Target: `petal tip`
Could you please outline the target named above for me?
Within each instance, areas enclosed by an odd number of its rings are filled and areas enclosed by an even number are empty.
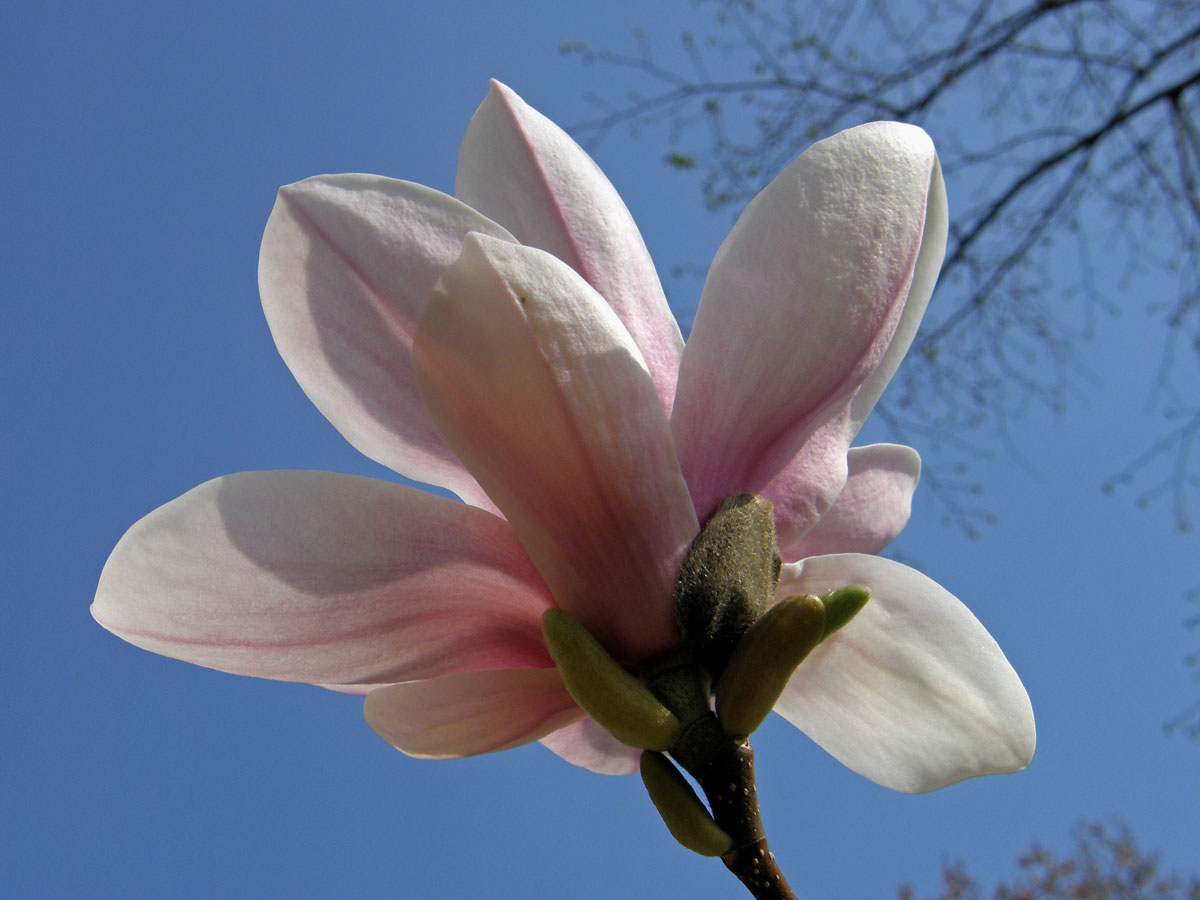
[[[503,82],[495,78],[490,78],[488,96],[494,96],[502,102],[509,103],[515,99],[520,100],[519,96],[513,89]]]

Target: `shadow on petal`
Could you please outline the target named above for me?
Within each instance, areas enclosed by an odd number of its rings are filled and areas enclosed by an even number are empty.
[[[364,715],[369,725],[384,739],[407,755],[422,758],[453,758],[495,752],[530,743],[579,719],[583,714],[568,693],[556,669],[508,669],[462,673],[439,678],[384,687],[370,693],[364,702]]]

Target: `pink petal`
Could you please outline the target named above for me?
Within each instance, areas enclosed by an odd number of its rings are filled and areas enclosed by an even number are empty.
[[[556,670],[552,669],[507,669],[458,673],[438,678],[383,687],[368,694],[363,705],[366,721],[380,736],[405,754],[420,758],[455,758],[499,751],[529,743],[578,719],[583,713],[572,700]]]
[[[888,559],[858,554],[813,557],[785,567],[778,594],[820,593],[845,584],[860,583],[870,587],[873,595],[864,610],[802,662],[774,709],[844,764],[877,783],[904,792],[927,792],[969,777],[1016,771],[1029,764],[1037,741],[1031,704],[1020,680],[991,636],[961,602],[923,574]]]
[[[575,269],[610,303],[642,352],[665,410],[670,411],[683,343],[645,244],[625,204],[598,166],[562,129],[529,106],[508,87],[494,80],[488,95],[474,115],[461,146],[456,183],[456,196],[509,229],[521,243],[548,251]]]
[[[848,473],[848,446],[853,429],[848,402],[843,404],[806,438],[803,445],[793,459],[759,492],[773,503],[777,540],[781,547],[793,547],[827,512],[844,490]]]
[[[604,300],[571,269],[546,252],[473,234],[436,289],[415,340],[413,357],[418,386],[439,432],[507,517],[561,606],[581,620],[614,655],[633,662],[672,649],[678,641],[672,606],[674,580],[698,525],[674,454],[667,423],[639,351]]]
[[[773,495],[766,486],[791,464],[808,470],[799,480],[818,498],[789,505],[813,508],[808,521],[780,522],[785,539],[795,540],[841,490],[845,453],[855,429],[846,404],[880,365],[903,313],[924,240],[927,201],[938,179],[935,153],[927,135],[918,128],[892,123],[875,123],[848,130],[812,146],[750,203],[714,259],[682,362],[672,426],[682,466],[702,520],[726,497],[743,489]]]
[[[392,682],[480,668],[547,666],[551,663],[541,637],[540,615],[553,601],[508,525],[492,514],[406,487],[365,478],[318,472],[270,471],[241,473],[209,481],[144,517],[123,536],[103,569],[92,612],[99,623],[122,638],[148,650],[225,671],[268,678],[342,684]]]
[[[641,750],[627,746],[619,741],[588,715],[580,720],[543,737],[540,742],[554,753],[573,764],[601,774],[618,775],[633,774],[639,770]]]
[[[282,188],[266,227],[260,252],[259,283],[264,310],[278,349],[304,391],[336,428],[365,455],[414,479],[449,488],[469,502],[491,510],[495,508],[436,435],[415,391],[409,358],[412,337],[428,297],[442,270],[458,256],[463,236],[470,230],[512,240],[505,230],[452,197],[415,184],[367,175],[336,175],[313,178]]]
[[[891,444],[875,444],[850,449],[847,457],[848,475],[845,486],[833,504],[821,517],[817,525],[806,532],[798,542],[781,550],[786,561],[837,552],[877,553],[894,540],[907,524],[911,511],[911,499],[919,480],[921,462],[916,451],[907,446]]]

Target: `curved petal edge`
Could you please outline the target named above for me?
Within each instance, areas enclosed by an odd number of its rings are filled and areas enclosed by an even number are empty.
[[[871,587],[872,599],[852,621],[816,649],[795,673],[774,709],[851,769],[880,784],[902,792],[931,791],[966,778],[1017,771],[1030,764],[1037,740],[1032,707],[1022,683],[994,640],[967,608],[940,585],[913,569],[879,557],[856,554],[817,556],[785,567],[778,594],[820,593],[845,584],[860,583]]]
[[[912,497],[919,482],[921,463],[919,455],[909,446],[893,444],[875,444],[850,449],[847,455],[847,480],[841,492],[815,525],[789,546],[780,545],[783,559],[790,562],[806,557],[839,552],[876,554],[898,536],[910,518]]]
[[[589,716],[585,717],[540,739],[543,745],[566,761],[599,774],[618,775],[628,775],[638,772],[642,750],[623,744]]]
[[[572,700],[556,669],[508,669],[461,673],[428,680],[393,685],[370,692],[364,702],[364,717],[371,728],[389,743],[409,756],[430,759],[456,758],[500,751],[530,743],[579,719],[584,714]]]
[[[412,337],[432,289],[443,269],[457,257],[465,234],[480,231],[511,242],[509,233],[460,201],[421,185],[372,175],[344,174],[319,176],[281,188],[263,235],[258,272],[262,305],[277,348],[306,395],[347,440],[368,457],[411,478],[451,489],[466,501],[491,511],[495,508],[437,436],[421,404],[413,382],[409,357]]]

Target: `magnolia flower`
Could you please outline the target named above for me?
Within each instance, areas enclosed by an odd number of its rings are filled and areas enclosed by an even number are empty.
[[[875,555],[907,522],[920,458],[907,446],[849,446],[911,342],[941,264],[947,227],[944,190],[933,145],[918,127],[879,122],[846,131],[812,146],[752,201],[715,257],[686,348],[639,232],[613,187],[581,147],[502,84],[494,83],[463,138],[454,197],[408,182],[359,174],[315,177],[281,189],[261,246],[259,281],[264,310],[280,353],[313,403],[356,448],[399,474],[453,491],[462,503],[399,484],[323,472],[251,471],[209,481],[146,516],[125,533],[103,570],[92,611],[99,624],[142,648],[229,672],[314,683],[365,696],[365,718],[381,736],[409,755],[442,759],[499,750],[538,740],[571,762],[609,774],[635,771],[639,751],[620,744],[585,715],[566,690],[543,642],[539,618],[552,605],[572,613],[620,661],[634,665],[678,646],[671,591],[690,543],[721,500],[745,490],[772,500],[784,569],[777,597],[866,583],[873,598],[858,618],[819,647],[793,676],[775,709],[848,767],[902,792],[930,790],[967,777],[1023,768],[1034,750],[1033,718],[1026,692],[996,643],[961,602],[919,572]]]

